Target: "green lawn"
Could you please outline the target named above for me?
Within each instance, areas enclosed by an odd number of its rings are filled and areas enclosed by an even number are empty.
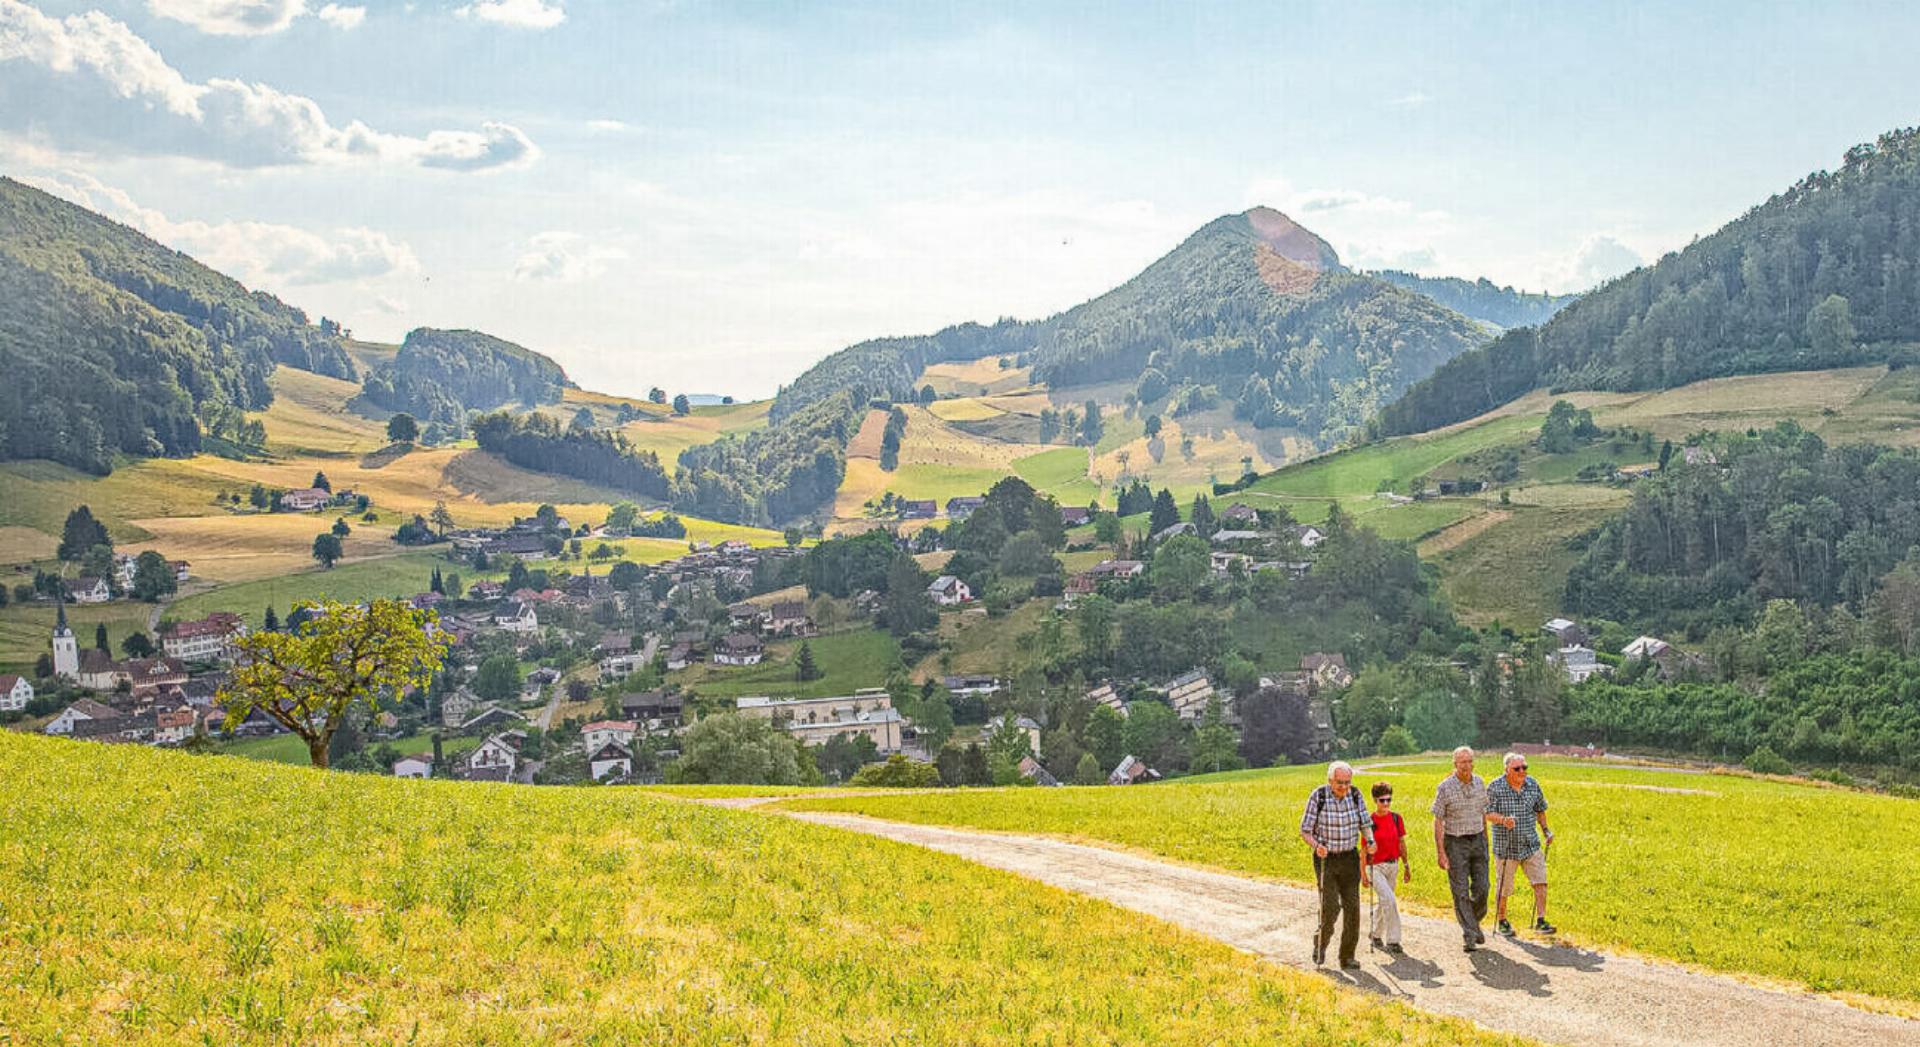
[[[168,608],[168,616],[181,620],[196,619],[216,610],[244,614],[251,625],[258,627],[265,608],[270,605],[284,618],[296,600],[327,598],[343,602],[403,597],[426,591],[434,566],[459,574],[469,584],[487,574],[450,564],[434,552],[416,552],[340,565],[330,570],[310,570],[282,577],[232,584],[183,598]]]
[[[899,657],[899,645],[889,633],[871,628],[813,638],[810,642],[817,667],[825,674],[820,680],[798,682],[794,664],[801,641],[783,641],[768,645],[766,659],[757,666],[731,667],[704,663],[672,675],[670,679],[703,695],[727,698],[762,695],[774,697],[821,697],[850,694],[857,689],[882,686]]]
[[[1385,482],[1401,485],[1452,459],[1502,444],[1524,442],[1540,427],[1539,415],[1513,415],[1437,435],[1396,439],[1320,457],[1270,473],[1248,488],[1252,491],[1282,495],[1319,497],[1371,495]]]
[[[57,614],[54,605],[41,603],[23,604],[10,601],[6,608],[0,608],[0,671],[17,673],[30,669],[39,656],[51,652],[51,633]],[[120,643],[131,632],[147,632],[148,617],[153,605],[128,599],[100,605],[71,605],[68,609],[69,624],[83,650],[94,645],[97,625],[106,624],[110,648],[116,658],[122,657]]]
[[[1045,491],[1079,481],[1086,481],[1089,460],[1087,450],[1079,447],[1061,447],[1033,454],[1014,460],[1013,467],[1017,475],[1038,490]]]
[[[1894,961],[1920,934],[1920,880],[1910,873],[1920,854],[1920,835],[1896,829],[1920,819],[1920,801],[1740,777],[1627,769],[1537,758],[1530,761],[1545,788],[1558,838],[1549,860],[1553,918],[1567,938],[1590,946],[1630,949],[1707,967],[1795,981],[1823,991],[1845,991],[1920,1001],[1920,967]],[[1277,880],[1311,884],[1311,867],[1295,834],[1302,802],[1325,768],[1312,766],[1214,776],[1147,787],[973,790],[782,801],[782,807],[853,812],[906,821],[1072,836]],[[1431,759],[1359,772],[1355,782],[1393,781],[1413,845],[1414,881],[1407,893],[1420,908],[1439,914],[1446,903],[1445,880],[1434,862],[1428,805],[1447,764]],[[1481,773],[1497,773],[1496,759],[1484,758]]]
[[[250,759],[303,766],[310,766],[310,755],[303,740],[292,734],[282,734],[261,738],[251,738],[222,743],[221,752]],[[399,739],[369,741],[368,748],[384,744],[392,745],[403,755],[432,752],[432,733],[424,732]],[[476,748],[481,739],[461,736],[443,737],[442,754],[448,758]]]
[[[1583,506],[1566,508],[1515,508],[1510,518],[1497,523],[1454,548],[1427,558],[1439,565],[1443,590],[1458,616],[1469,625],[1482,626],[1497,620],[1526,631],[1559,613],[1567,576],[1578,556],[1568,542],[1596,525],[1614,510]],[[1569,486],[1542,488],[1546,491],[1581,490]]]

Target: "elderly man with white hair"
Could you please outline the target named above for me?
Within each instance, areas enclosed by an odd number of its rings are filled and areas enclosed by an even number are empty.
[[[1547,898],[1547,867],[1540,834],[1549,842],[1554,838],[1546,823],[1547,804],[1540,783],[1529,775],[1526,757],[1510,751],[1504,758],[1504,774],[1488,786],[1488,805],[1491,811],[1506,817],[1505,823],[1496,823],[1493,830],[1493,853],[1496,863],[1497,930],[1508,937],[1515,933],[1507,917],[1508,900],[1516,886],[1517,872],[1524,872],[1533,891],[1534,913],[1531,930],[1552,936],[1557,930],[1545,919]]]
[[[1489,890],[1487,825],[1490,821],[1512,829],[1515,819],[1488,809],[1488,785],[1473,772],[1474,752],[1468,745],[1456,748],[1453,759],[1454,773],[1441,780],[1432,809],[1438,864],[1448,875],[1456,917],[1463,934],[1465,951],[1471,953],[1486,942],[1480,924],[1487,912]]]
[[[1315,871],[1320,890],[1320,923],[1314,939],[1314,962],[1323,964],[1336,913],[1343,914],[1339,961],[1343,970],[1357,970],[1360,966],[1355,956],[1359,935],[1359,894],[1368,853],[1373,843],[1373,822],[1364,800],[1353,784],[1353,768],[1342,760],[1328,765],[1327,784],[1315,788],[1308,798],[1300,827],[1300,837],[1313,849]]]

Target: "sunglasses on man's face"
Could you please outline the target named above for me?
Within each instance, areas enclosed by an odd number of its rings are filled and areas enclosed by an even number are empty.
[[[1517,765],[1511,765],[1510,770],[1526,771],[1528,769],[1525,763]]]

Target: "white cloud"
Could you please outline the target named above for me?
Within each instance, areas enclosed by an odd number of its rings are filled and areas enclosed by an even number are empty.
[[[1644,256],[1612,235],[1594,234],[1586,237],[1571,255],[1548,275],[1549,284],[1559,290],[1574,292],[1584,292],[1611,278],[1621,275],[1645,264]]]
[[[158,16],[185,23],[207,34],[248,36],[276,33],[286,29],[294,20],[307,13],[305,0],[148,0],[148,8]]]
[[[550,29],[562,23],[567,18],[561,0],[477,0],[477,2],[457,8],[455,14],[463,18],[471,18],[517,28],[534,29]]]
[[[1388,100],[1385,104],[1392,108],[1410,108],[1425,105],[1433,101],[1433,97],[1422,90],[1416,89]]]
[[[157,210],[141,206],[127,193],[85,174],[68,172],[50,178],[26,177],[38,187],[121,222],[250,286],[272,289],[315,284],[356,281],[419,271],[419,262],[409,246],[373,229],[343,228],[322,232],[286,225],[248,221],[211,223],[191,220],[176,221]]]
[[[433,131],[422,137],[381,133],[358,121],[336,127],[313,100],[262,84],[215,78],[203,83],[191,82],[126,25],[98,11],[56,19],[19,0],[0,0],[0,97],[26,101],[0,107],[0,129],[29,130],[67,147],[102,147],[113,151],[198,157],[237,167],[387,160],[465,171],[524,164],[538,158],[538,148],[518,129],[501,123],[483,123],[481,131]]]
[[[1442,262],[1439,246],[1455,230],[1452,216],[1444,210],[1422,207],[1410,201],[1347,188],[1299,189],[1283,178],[1255,181],[1247,190],[1246,202],[1276,207],[1333,245],[1346,266],[1359,269],[1393,268],[1427,272]]]
[[[568,232],[544,232],[529,238],[527,250],[516,263],[513,278],[517,281],[577,282],[594,279],[605,274],[610,262],[624,260],[629,257],[625,249],[587,243],[581,235]]]
[[[603,118],[587,120],[586,125],[589,130],[608,133],[623,133],[636,130],[632,125],[620,120]]]
[[[365,20],[367,9],[363,6],[345,6],[334,3],[328,3],[317,12],[317,18],[340,30],[349,30],[357,27]]]

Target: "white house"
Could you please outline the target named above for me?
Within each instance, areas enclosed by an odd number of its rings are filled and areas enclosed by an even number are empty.
[[[592,751],[589,760],[589,768],[591,776],[595,781],[604,781],[610,779],[624,779],[632,776],[633,755],[628,748],[618,743],[609,743]]]
[[[111,589],[106,579],[81,575],[68,584],[68,590],[72,600],[77,603],[86,604],[96,604],[109,602],[112,597]]]
[[[1621,654],[1626,661],[1634,661],[1659,658],[1671,649],[1671,645],[1665,641],[1654,637],[1642,635],[1621,649]]]
[[[610,654],[601,658],[598,664],[599,673],[602,680],[623,678],[645,667],[647,663],[642,656],[642,652],[628,651],[620,654]]]
[[[757,636],[737,633],[725,636],[716,646],[712,656],[712,663],[735,666],[748,666],[758,664],[764,659],[764,646]]]
[[[1316,527],[1302,524],[1294,526],[1292,530],[1296,538],[1302,547],[1310,550],[1325,541],[1325,533]]]
[[[316,510],[325,506],[332,500],[331,492],[322,488],[307,488],[287,491],[280,496],[279,503],[282,509],[288,511],[307,511]]]
[[[940,606],[955,606],[969,601],[972,597],[971,591],[965,582],[952,575],[942,575],[934,580],[929,586],[927,592],[934,602]]]
[[[518,756],[518,747],[508,735],[496,734],[487,738],[469,754],[466,763],[468,778],[474,780],[497,781],[510,781],[517,766]]]
[[[397,778],[405,778],[426,779],[432,777],[433,761],[431,755],[422,753],[405,756],[395,761],[392,767],[392,775]]]
[[[215,612],[202,619],[177,623],[161,636],[162,648],[168,657],[186,661],[208,661],[230,659],[233,655],[233,642],[246,635],[247,630],[238,615],[226,612]]]
[[[0,674],[0,712],[19,712],[24,710],[27,704],[33,700],[35,692],[31,683],[23,676],[7,674]]]
[[[1553,661],[1561,666],[1569,682],[1580,683],[1593,676],[1607,674],[1608,667],[1598,662],[1595,652],[1589,648],[1579,645],[1574,645],[1560,648],[1553,657]]]
[[[123,716],[119,711],[92,699],[82,698],[70,705],[43,728],[43,733],[50,735],[72,735],[75,722],[85,720],[114,719]]]
[[[526,634],[536,632],[539,626],[537,615],[532,605],[522,601],[507,601],[495,611],[493,618],[494,626],[505,632]]]
[[[587,724],[582,729],[581,735],[584,751],[590,756],[610,744],[630,750],[637,731],[637,724],[632,721],[603,720]]]

